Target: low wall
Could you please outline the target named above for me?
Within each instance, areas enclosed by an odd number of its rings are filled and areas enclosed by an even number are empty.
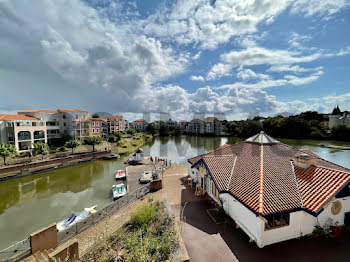
[[[48,250],[52,248],[53,249],[57,248],[58,244],[57,232],[56,223],[54,223],[33,233],[30,236],[31,254],[35,254],[36,252],[41,251]]]
[[[49,254],[49,260],[50,262],[63,261],[75,261],[80,258],[79,257],[79,250],[78,241],[77,239],[73,239],[69,241],[60,246],[55,250]]]
[[[76,155],[71,155],[66,157],[40,161],[42,162],[36,162],[30,163],[14,166],[0,168],[0,180],[4,180],[12,178],[24,176],[29,175],[36,172],[46,170],[55,167],[59,168],[60,167],[64,167],[82,162],[85,162],[100,158],[111,153],[103,151],[104,152],[98,152]]]

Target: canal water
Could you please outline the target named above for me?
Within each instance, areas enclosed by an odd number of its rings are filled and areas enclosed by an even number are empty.
[[[29,236],[29,234],[51,223],[60,221],[68,217],[72,211],[79,211],[86,207],[97,205],[100,209],[112,201],[111,187],[117,183],[114,179],[114,170],[125,169],[124,158],[117,160],[101,160],[41,173],[34,175],[0,182],[0,250],[12,244]],[[239,140],[232,138],[184,136],[182,137],[157,137],[144,148],[145,155],[166,157],[176,163],[187,164],[186,159],[212,150],[226,143],[235,143]],[[326,159],[350,168],[350,151],[333,150],[319,147],[319,143],[350,146],[350,143],[339,143],[332,141],[296,140],[282,140],[282,142],[298,148],[308,148]],[[136,185],[129,185],[129,191],[135,190]]]

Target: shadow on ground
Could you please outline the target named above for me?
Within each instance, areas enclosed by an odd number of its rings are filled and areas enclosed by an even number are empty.
[[[216,224],[209,215],[206,210],[213,207],[213,203],[206,198],[201,198],[194,196],[194,191],[186,185],[186,189],[182,189],[181,200],[181,205],[180,212],[183,212],[183,221],[190,225],[202,232],[197,231],[198,238],[205,237],[211,242],[210,235],[220,234],[221,237],[232,252],[240,262],[261,261],[274,261],[279,262],[284,261],[311,262],[342,261],[346,262],[350,261],[350,232],[345,232],[341,237],[333,239],[316,239],[308,237],[286,241],[261,248],[254,243],[249,243],[249,237],[240,229],[236,229],[234,221],[230,220],[222,224]],[[189,234],[185,233],[183,237],[187,248],[194,249],[193,245],[190,241],[194,241],[195,238],[186,239]],[[212,250],[219,254],[222,250]],[[192,227],[186,227],[186,230],[191,230]],[[191,256],[191,250],[189,252]]]

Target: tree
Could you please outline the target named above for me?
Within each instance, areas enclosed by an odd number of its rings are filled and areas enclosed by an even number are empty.
[[[338,126],[334,126],[331,130],[331,135],[333,139],[338,140],[345,141],[349,141],[350,139],[350,128],[344,125],[336,125]]]
[[[131,128],[127,130],[127,133],[131,135],[134,135],[136,132],[136,130]]]
[[[115,140],[118,141],[122,139],[124,135],[123,133],[118,131],[119,132],[114,132]]]
[[[165,136],[169,135],[169,130],[167,126],[165,125],[161,125],[160,130],[159,128],[159,133],[161,136]]]
[[[49,146],[45,143],[41,143],[41,142],[39,143],[34,143],[33,146],[34,146],[33,150],[33,154],[36,155],[42,155],[42,160],[44,156],[45,155],[49,153]]]
[[[179,126],[176,126],[173,131],[173,135],[176,136],[182,135],[181,134],[181,130]]]
[[[114,135],[108,135],[107,140],[109,142],[115,142],[115,138],[116,139]]]
[[[65,144],[66,149],[67,148],[71,148],[72,150],[72,155],[74,152],[74,148],[78,147],[80,144],[81,143],[77,140],[70,140],[69,142],[68,140]]]
[[[95,152],[95,145],[100,145],[103,141],[103,139],[101,137],[97,136],[93,136],[91,137],[87,137],[89,138],[85,139],[84,143],[88,145],[92,145],[93,147],[93,152]]]
[[[7,164],[6,162],[6,158],[14,154],[15,154],[16,150],[15,146],[11,144],[0,144],[0,156],[3,157],[4,162],[5,166]]]
[[[95,114],[92,115],[92,118],[99,118],[99,115],[95,113]]]
[[[154,124],[148,124],[148,126],[146,128],[146,132],[152,134],[153,136],[156,132],[156,130],[154,126],[152,125]]]

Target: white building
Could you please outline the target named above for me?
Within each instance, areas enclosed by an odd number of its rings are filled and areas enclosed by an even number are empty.
[[[33,148],[34,143],[42,142],[47,143],[47,131],[46,127],[45,122],[40,120],[36,118],[23,115],[17,115],[5,114],[0,116],[0,143],[5,144],[14,144],[17,152],[24,152],[29,150]]]
[[[225,211],[246,234],[260,247],[310,234],[312,233],[316,225],[324,226],[329,219],[340,225],[344,224],[345,214],[350,215],[350,170],[341,166],[325,160],[309,150],[299,150],[281,143],[262,132],[244,141],[233,145],[225,145],[209,153],[188,159],[190,165],[189,174],[200,187],[214,200],[223,207]]]

